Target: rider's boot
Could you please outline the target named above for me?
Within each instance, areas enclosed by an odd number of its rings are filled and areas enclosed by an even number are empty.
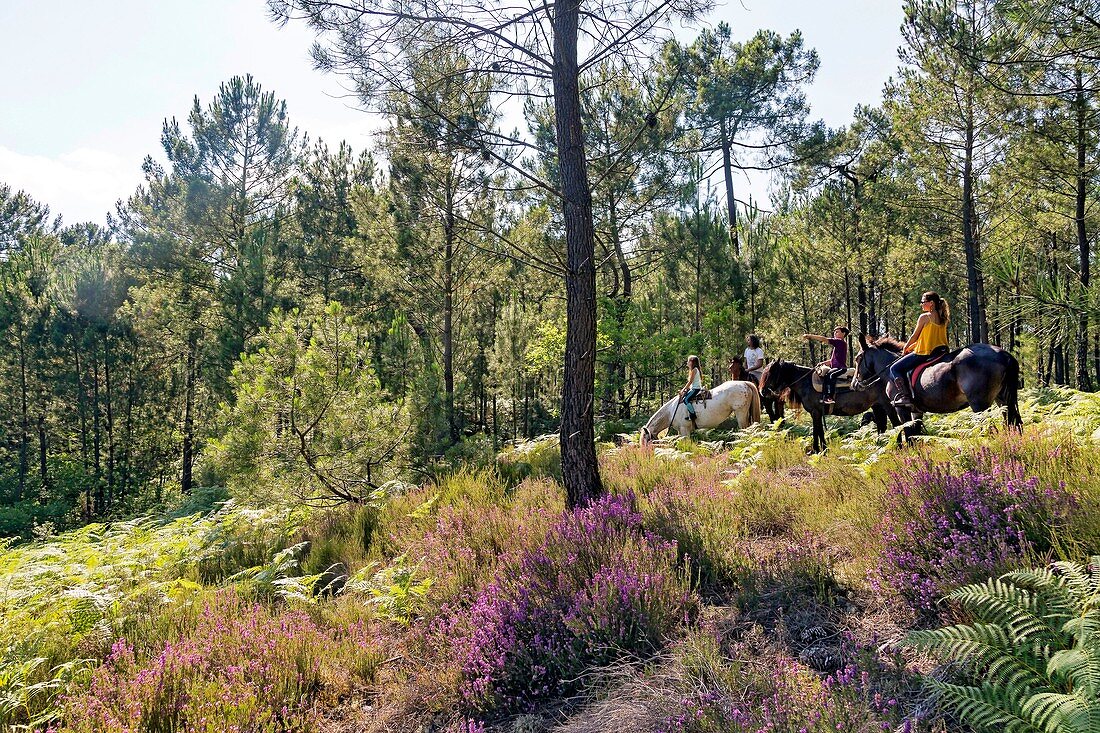
[[[826,389],[822,399],[822,403],[826,405],[833,405],[835,402],[835,394],[834,389]]]
[[[907,377],[903,377],[894,378],[893,382],[895,387],[896,393],[892,401],[892,405],[903,407],[913,407],[912,397]]]

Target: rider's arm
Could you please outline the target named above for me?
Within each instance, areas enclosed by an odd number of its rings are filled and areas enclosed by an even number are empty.
[[[803,339],[816,341],[825,343],[829,340],[826,337],[815,334],[805,333],[807,334],[803,334]]]
[[[902,353],[908,353],[916,343],[922,331],[930,317],[927,313],[922,313],[918,318],[914,332],[910,338],[906,343]]]

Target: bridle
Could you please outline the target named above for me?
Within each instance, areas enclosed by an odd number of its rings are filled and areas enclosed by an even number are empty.
[[[882,369],[876,372],[866,381],[860,379],[858,366],[855,377],[852,382],[852,389],[859,391],[863,391],[880,380],[884,374],[886,374],[893,365],[905,355],[901,354],[891,361]],[[857,358],[862,358],[862,354]]]

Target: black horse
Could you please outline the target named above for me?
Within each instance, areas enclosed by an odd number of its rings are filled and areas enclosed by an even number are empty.
[[[748,381],[759,387],[755,376],[750,372],[746,370],[742,358],[734,356],[728,364],[728,376],[730,380],[741,381]],[[774,397],[769,398],[761,394],[761,404],[773,422],[784,417],[785,409],[783,400]]]
[[[984,411],[996,403],[1007,407],[1005,418],[1008,425],[1017,428],[1023,426],[1018,404],[1018,392],[1021,385],[1018,360],[1007,351],[999,347],[986,344],[973,344],[949,353],[922,371],[913,390],[913,409],[898,406],[897,411],[903,422],[917,422],[905,431],[907,439],[920,433],[920,421],[925,413],[950,413],[969,407],[975,412]],[[894,389],[887,375],[890,365],[901,356],[905,344],[890,338],[869,339],[861,333],[858,339],[863,350],[856,359],[857,373],[852,387],[885,397],[893,397]]]
[[[789,401],[794,405],[801,405],[811,415],[813,424],[813,439],[812,452],[824,451],[826,445],[824,417],[826,413],[821,394],[813,388],[811,368],[780,360],[767,366],[762,374],[760,392],[772,399],[780,399],[785,391]],[[838,389],[830,415],[854,416],[872,410],[875,426],[880,434],[886,431],[888,422],[895,426],[900,424],[897,414],[884,394],[876,391],[862,391],[851,389]]]

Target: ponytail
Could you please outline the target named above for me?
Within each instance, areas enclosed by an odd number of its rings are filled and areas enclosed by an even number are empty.
[[[933,311],[935,315],[934,319],[938,325],[947,325],[950,320],[950,310],[948,302],[933,291],[929,291],[922,294],[922,301],[927,300],[932,302],[934,306]]]

